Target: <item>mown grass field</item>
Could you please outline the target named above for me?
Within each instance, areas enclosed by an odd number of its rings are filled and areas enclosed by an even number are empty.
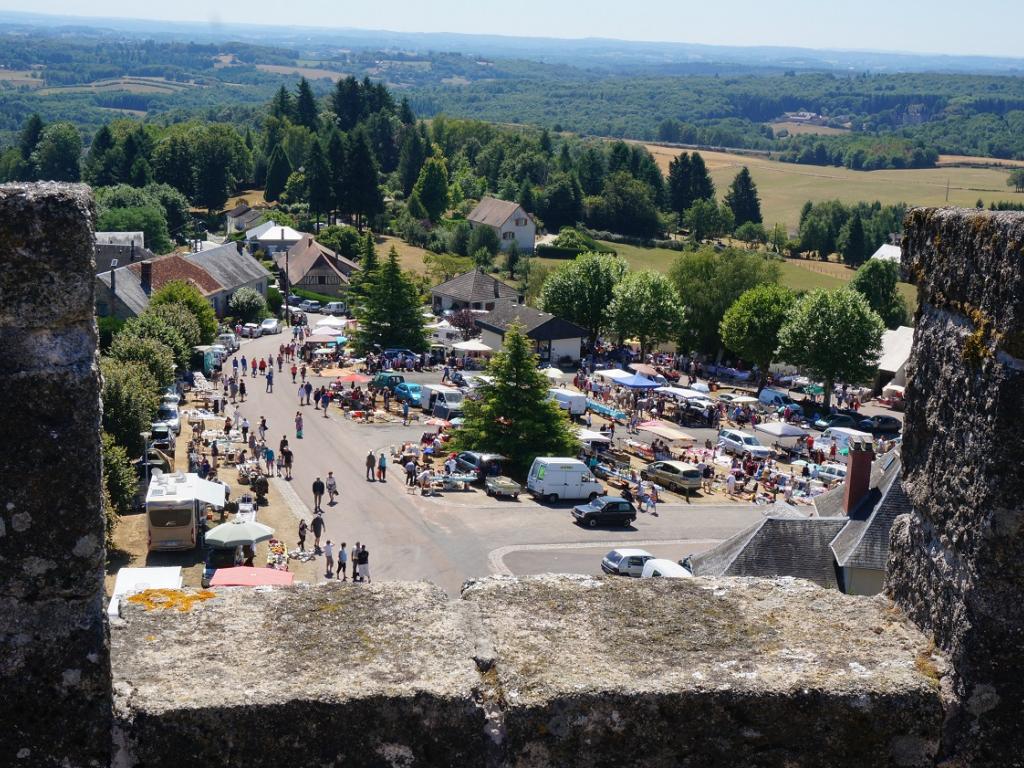
[[[911,205],[955,205],[973,207],[979,198],[987,206],[989,202],[1000,200],[1024,201],[1024,194],[1016,194],[1006,183],[1008,171],[995,168],[967,167],[942,167],[930,169],[895,170],[862,172],[839,168],[782,163],[763,156],[701,151],[721,199],[736,174],[744,165],[748,167],[759,191],[766,227],[780,221],[793,233],[798,227],[800,210],[805,202],[838,199],[848,203],[878,200],[885,204],[905,202]],[[647,144],[665,174],[669,162],[683,150]]]
[[[770,124],[773,130],[777,133],[783,129],[794,135],[803,134],[832,135],[842,135],[850,132],[849,129],[840,128],[810,124],[796,121],[771,122]]]
[[[257,64],[256,69],[267,72],[279,74],[301,76],[311,80],[322,79],[329,79],[336,82],[345,75],[336,71],[318,68],[295,66],[277,65]]]
[[[378,256],[382,259],[386,258],[391,248],[395,247],[398,254],[400,266],[404,270],[423,275],[426,275],[426,266],[422,258],[427,251],[422,248],[409,244],[399,238],[390,236],[377,236],[376,243]]]
[[[83,93],[87,92],[104,93],[118,92],[141,93],[172,94],[198,86],[188,83],[170,81],[163,78],[133,77],[123,77],[95,81],[91,83],[79,85],[46,87],[37,91],[41,95],[50,95],[62,93]]]

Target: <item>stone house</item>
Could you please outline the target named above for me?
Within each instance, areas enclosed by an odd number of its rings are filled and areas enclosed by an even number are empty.
[[[574,364],[580,360],[583,341],[587,336],[587,331],[574,323],[530,307],[506,302],[497,304],[491,311],[477,318],[476,323],[481,330],[481,341],[496,350],[502,349],[506,330],[514,323],[522,324],[526,336],[534,342],[534,350],[543,362],[559,365]]]
[[[245,232],[249,229],[255,227],[260,218],[265,211],[252,208],[245,202],[241,201],[233,208],[225,213],[225,231],[229,235]]]
[[[531,215],[515,202],[505,201],[490,197],[483,197],[467,218],[472,228],[488,226],[495,230],[499,238],[501,250],[507,250],[514,241],[523,253],[532,253],[535,247],[536,225]]]
[[[456,276],[434,287],[431,291],[433,311],[438,314],[444,311],[465,309],[491,311],[498,303],[522,304],[524,298],[517,290],[479,269],[474,270]]]

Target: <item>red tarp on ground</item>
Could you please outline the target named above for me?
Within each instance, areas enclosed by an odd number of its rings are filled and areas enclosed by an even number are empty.
[[[224,586],[252,586],[289,585],[293,584],[294,574],[272,568],[260,568],[243,566],[228,568],[218,568],[214,574],[210,583],[211,587]]]

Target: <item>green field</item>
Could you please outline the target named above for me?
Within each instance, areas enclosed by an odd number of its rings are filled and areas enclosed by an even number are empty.
[[[885,204],[902,203],[933,206],[952,205],[973,207],[980,198],[987,207],[989,202],[1001,200],[1024,201],[1024,194],[1018,194],[1006,185],[1008,170],[976,167],[944,167],[925,169],[870,171],[855,171],[844,168],[802,165],[773,161],[763,156],[701,151],[721,199],[735,175],[744,165],[748,167],[759,191],[765,225],[769,227],[780,221],[793,233],[798,227],[800,210],[805,202],[838,199],[848,203],[877,200]],[[667,174],[668,162],[683,150],[647,144],[663,172]]]

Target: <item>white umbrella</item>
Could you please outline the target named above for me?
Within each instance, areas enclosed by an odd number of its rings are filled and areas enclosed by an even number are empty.
[[[697,382],[691,385],[690,384],[690,389],[700,392],[707,393],[710,391],[708,385],[702,382]]]
[[[265,541],[273,537],[274,529],[257,522],[236,520],[217,526],[207,533],[205,538],[206,543],[216,548],[230,548]]]
[[[491,347],[477,339],[472,339],[460,342],[453,345],[453,348],[460,351],[475,352],[488,352],[493,351]]]
[[[550,379],[555,380],[559,380],[563,378],[565,374],[560,370],[556,368],[551,367],[544,370],[543,374]]]
[[[333,317],[327,317],[322,319],[316,323],[315,328],[323,327],[342,328],[346,326],[347,321],[343,318],[331,316]]]

